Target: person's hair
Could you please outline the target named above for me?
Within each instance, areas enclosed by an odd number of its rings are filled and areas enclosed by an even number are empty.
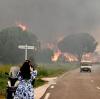
[[[20,75],[21,75],[23,79],[30,79],[31,78],[30,69],[30,61],[28,60],[26,60],[23,64],[21,68],[20,69]]]

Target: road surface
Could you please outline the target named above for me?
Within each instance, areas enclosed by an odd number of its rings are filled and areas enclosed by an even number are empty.
[[[92,71],[91,73],[83,72],[81,74],[79,69],[68,72],[63,75],[57,79],[56,83],[51,85],[47,90],[46,92],[41,99],[100,99],[100,67],[99,65],[95,65],[94,67],[93,65]]]

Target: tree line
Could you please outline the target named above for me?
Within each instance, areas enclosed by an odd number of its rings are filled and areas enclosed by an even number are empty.
[[[41,49],[41,43],[39,41],[37,36],[31,32],[27,31],[23,31],[20,27],[8,27],[10,28],[6,28],[0,31],[0,63],[14,64],[22,62],[24,60],[24,56],[25,54],[24,50],[18,49],[19,44],[20,45],[24,45],[26,44],[31,46],[35,46],[35,50],[32,50],[28,51],[28,58],[34,59],[35,58],[37,62],[45,62],[49,63],[51,62],[51,58],[54,52],[53,53],[53,48],[52,50],[47,48],[43,49]],[[80,61],[82,57],[83,54],[86,53],[90,52],[94,52],[98,43],[97,42],[93,36],[88,33],[76,33],[78,34],[73,34],[66,36],[63,40],[59,42],[57,46],[58,46],[59,49],[63,52],[71,53],[71,54],[75,55],[78,59]]]

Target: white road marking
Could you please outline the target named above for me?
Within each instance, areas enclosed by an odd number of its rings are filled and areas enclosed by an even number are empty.
[[[100,87],[99,86],[95,87],[99,90],[100,90]]]
[[[48,99],[50,95],[50,93],[47,93],[44,99]]]
[[[51,86],[51,88],[54,88],[54,86]]]

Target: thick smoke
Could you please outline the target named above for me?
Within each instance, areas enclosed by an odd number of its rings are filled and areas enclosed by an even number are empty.
[[[56,41],[58,37],[73,33],[81,33],[86,32],[93,34],[97,39],[98,40],[99,33],[100,21],[100,0],[0,0],[0,29],[10,26],[16,25],[15,24],[16,22],[20,22],[26,24],[31,31],[38,36],[39,39],[44,42],[54,42]]]

